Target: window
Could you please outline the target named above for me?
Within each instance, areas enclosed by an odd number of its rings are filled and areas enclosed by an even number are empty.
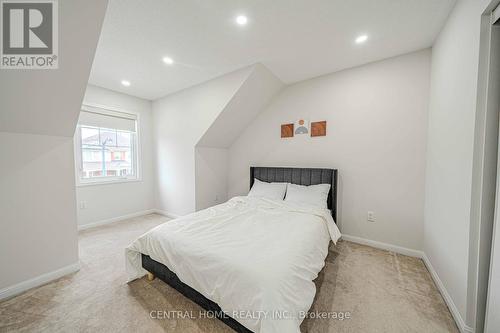
[[[137,116],[136,115],[102,109],[94,107],[84,106],[81,112],[75,137],[75,149],[78,185],[93,184],[122,181],[135,180],[139,179],[138,152]]]

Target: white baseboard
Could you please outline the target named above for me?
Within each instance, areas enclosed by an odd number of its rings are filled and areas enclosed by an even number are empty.
[[[373,247],[409,256],[415,257],[422,258],[424,252],[417,250],[411,249],[390,244],[371,240],[349,235],[342,234],[342,239],[356,243]]]
[[[174,219],[177,218],[181,217],[183,215],[180,215],[172,213],[162,210],[158,209],[154,209],[154,211],[157,215],[158,214],[169,217]]]
[[[431,263],[426,254],[422,251],[414,250],[394,245],[371,240],[343,234],[342,239],[353,242],[397,253],[414,257],[421,258],[430,274],[447,305],[461,333],[473,333],[474,329],[466,325],[464,321],[452,299]]]
[[[474,329],[466,325],[459,311],[438,275],[427,256],[423,252],[422,258],[435,283],[437,287],[444,299],[461,333],[473,333]]]
[[[78,229],[79,231],[84,230],[91,228],[109,224],[121,221],[128,219],[137,217],[154,213],[158,212],[157,211],[156,209],[148,209],[150,210],[146,210],[128,214],[121,216],[116,217],[95,222],[79,225],[78,224]]]
[[[43,274],[39,276],[5,288],[0,290],[0,300],[14,296],[28,290],[39,286],[54,280],[71,273],[78,271],[80,268],[80,262],[75,263],[51,272]],[[156,209],[151,209],[121,216],[78,226],[78,230],[85,230],[91,228],[109,224],[132,218],[155,213],[173,218],[179,217],[179,215],[168,213],[168,212]]]
[[[61,268],[54,271],[43,274],[39,276],[19,283],[0,290],[0,300],[14,296],[28,290],[39,286],[47,283],[74,272],[78,271],[80,268],[80,262],[77,262],[70,265]]]

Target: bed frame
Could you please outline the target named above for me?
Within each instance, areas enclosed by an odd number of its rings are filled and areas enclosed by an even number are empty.
[[[267,182],[286,182],[301,185],[330,184],[331,186],[328,198],[328,208],[330,209],[335,222],[337,214],[337,169],[297,168],[256,167],[255,167],[250,167],[250,189],[253,184],[255,178]],[[224,315],[218,304],[210,300],[197,291],[181,281],[169,268],[146,255],[142,253],[142,266],[148,273],[148,279],[153,280],[156,276],[207,311],[212,311],[217,318],[239,333],[253,333],[248,329],[231,317]]]

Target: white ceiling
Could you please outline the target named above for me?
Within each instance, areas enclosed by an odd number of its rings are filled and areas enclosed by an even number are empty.
[[[147,99],[155,99],[245,66],[259,62],[267,67],[286,84],[424,48],[431,46],[456,1],[452,0],[181,0],[110,0],[90,78],[90,83],[107,88]],[[243,27],[236,25],[234,19],[241,14],[248,16],[248,24]],[[366,34],[370,37],[364,45],[358,45],[353,42],[359,34]],[[174,59],[175,64],[170,66],[161,62],[164,55]],[[119,82],[125,79],[131,82],[131,87],[124,87]]]

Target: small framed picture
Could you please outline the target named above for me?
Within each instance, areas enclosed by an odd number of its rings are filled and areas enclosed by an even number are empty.
[[[294,136],[294,124],[292,123],[288,124],[282,124],[281,127],[281,138],[289,138]]]
[[[303,119],[300,119],[296,121],[294,127],[294,134],[297,135],[309,134],[309,123],[308,121]]]
[[[326,132],[327,122],[325,121],[320,121],[316,122],[312,122],[311,125],[311,137],[326,136]]]

